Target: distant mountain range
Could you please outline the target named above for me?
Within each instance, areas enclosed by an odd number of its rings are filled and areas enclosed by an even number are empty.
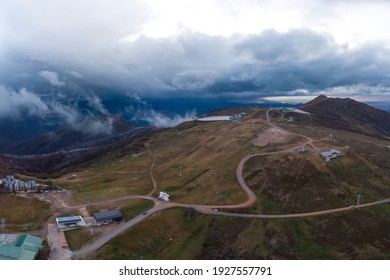
[[[120,111],[114,112],[118,115],[100,114],[82,104],[80,108],[88,112],[90,117],[75,125],[62,127],[54,120],[48,120],[36,118],[31,118],[0,121],[0,153],[20,155],[49,154],[59,151],[67,151],[88,149],[109,144],[146,131],[151,128],[140,128],[139,125],[148,125],[144,123],[135,123],[138,127],[131,125],[124,119],[118,116]],[[375,108],[363,103],[347,98],[329,98],[322,95],[309,102],[298,107],[303,110],[311,113],[311,118],[318,123],[328,127],[356,132],[381,138],[390,136],[390,113]],[[161,103],[150,104],[161,112],[168,112],[176,109],[182,113],[193,106],[203,108],[197,113],[204,114],[206,107],[215,114],[218,107],[224,105],[224,108],[239,107],[240,103],[226,103],[218,104],[199,101],[189,104],[181,100],[176,100],[177,102],[165,101]],[[111,111],[119,110],[120,103],[112,102],[104,105]],[[272,103],[258,105],[266,107],[294,106],[291,104]],[[255,104],[247,104],[244,106],[255,106]]]
[[[50,132],[44,133],[30,139],[21,141],[13,145],[9,145],[0,149],[1,152],[6,154],[23,155],[47,154],[62,151],[68,151],[88,149],[112,143],[114,142],[136,134],[142,130],[142,128],[135,128],[120,118],[107,115],[96,118],[92,118],[76,126],[70,126],[58,129]]]

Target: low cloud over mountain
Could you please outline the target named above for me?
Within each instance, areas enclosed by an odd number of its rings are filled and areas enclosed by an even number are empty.
[[[20,118],[27,113],[27,116],[44,116],[49,110],[48,106],[44,103],[40,97],[24,88],[21,88],[17,91],[6,87],[0,84],[0,94],[1,98],[0,107],[0,118],[14,118],[12,119]]]

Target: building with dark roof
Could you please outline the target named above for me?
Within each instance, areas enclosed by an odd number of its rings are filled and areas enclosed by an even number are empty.
[[[93,215],[95,219],[98,224],[105,224],[115,222],[120,222],[123,220],[123,216],[121,212],[118,210],[114,209],[114,210],[99,212],[93,214]]]

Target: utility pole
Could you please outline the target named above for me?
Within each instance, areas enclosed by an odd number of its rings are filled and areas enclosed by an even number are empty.
[[[183,166],[181,165],[179,165],[179,177],[182,177],[183,175]]]
[[[0,225],[1,223],[1,229],[4,230],[6,226],[6,221],[5,218],[1,219]]]
[[[359,192],[357,195],[357,204],[358,206],[361,202],[361,195]]]

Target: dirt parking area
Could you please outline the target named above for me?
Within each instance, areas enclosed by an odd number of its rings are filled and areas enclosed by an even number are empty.
[[[282,129],[274,127],[270,127],[265,130],[257,135],[257,136],[253,141],[252,139],[252,144],[259,147],[263,147],[269,144],[280,144],[285,143],[289,141],[293,135],[290,133]]]

